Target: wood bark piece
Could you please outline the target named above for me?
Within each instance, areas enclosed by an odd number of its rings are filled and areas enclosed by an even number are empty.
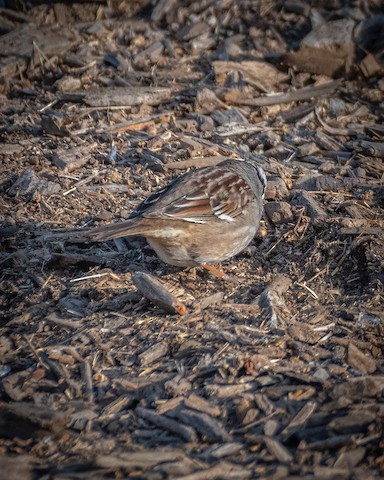
[[[336,461],[334,465],[335,468],[342,468],[349,469],[355,467],[364,457],[366,453],[366,448],[362,447],[358,447],[344,452],[341,452]]]
[[[360,141],[351,142],[351,148],[356,151],[375,157],[384,158],[384,143],[382,142],[377,142],[360,140]]]
[[[214,61],[213,65],[216,81],[218,85],[224,85],[227,76],[230,72],[237,71],[242,73],[246,82],[252,85],[254,83],[259,84],[268,90],[273,86],[277,85],[286,80],[287,80],[288,76],[269,63],[264,61],[256,60],[251,61],[248,60],[239,62],[229,61]]]
[[[138,416],[147,420],[158,427],[166,430],[170,432],[175,434],[187,442],[196,442],[198,438],[193,428],[183,425],[176,421],[163,415],[157,413],[148,409],[142,407],[138,407],[134,410]]]
[[[312,401],[308,401],[302,408],[294,417],[284,429],[281,433],[281,437],[285,440],[298,428],[301,428],[306,425],[306,424],[311,417],[315,411],[317,407],[317,403]]]
[[[141,366],[146,366],[160,359],[165,356],[168,352],[169,348],[169,342],[164,340],[153,345],[145,351],[138,356]]]
[[[196,96],[195,107],[196,112],[203,114],[209,114],[213,112],[218,109],[222,109],[226,107],[225,103],[217,97],[215,93],[211,89],[205,88],[197,92]]]
[[[293,459],[292,455],[284,445],[275,438],[265,436],[264,441],[270,453],[274,456],[276,460],[282,463],[290,463]]]
[[[288,53],[285,57],[286,64],[308,72],[332,76],[338,76],[341,74],[348,73],[353,63],[355,51],[355,45],[353,39],[353,31],[356,23],[350,19],[342,19],[322,24],[314,28],[302,41],[298,51]]]
[[[221,445],[213,450],[212,451],[210,455],[213,457],[218,459],[221,458],[234,455],[241,451],[244,447],[243,443],[237,442],[233,442],[229,443],[225,443]]]
[[[332,395],[336,398],[343,396],[350,398],[354,400],[359,400],[365,397],[374,397],[380,394],[384,391],[384,376],[375,376],[371,375],[352,379],[347,382],[341,383],[337,385],[333,388]]]
[[[242,99],[234,100],[233,103],[238,105],[259,106],[268,106],[306,100],[326,95],[330,93],[340,86],[341,82],[338,80],[327,82],[327,83],[316,86],[305,87],[286,93],[281,93],[271,94],[267,96],[261,96],[255,99]]]
[[[377,415],[376,412],[368,412],[361,411],[357,412],[352,412],[349,414],[335,418],[328,423],[328,428],[340,434],[360,433],[366,430],[369,425],[373,423]]]
[[[300,322],[290,323],[287,327],[287,331],[290,336],[294,339],[310,345],[316,345],[319,341],[324,335],[324,332],[314,330],[312,325],[310,325]]]
[[[70,132],[65,124],[65,119],[64,115],[60,112],[55,110],[48,109],[43,112],[41,119],[41,125],[44,132],[50,135],[61,136],[70,136]]]
[[[106,192],[113,195],[124,194],[131,192],[131,188],[127,185],[123,184],[109,183],[108,184],[96,185],[86,185],[78,187],[77,190],[81,192],[89,193],[95,195],[105,194]],[[110,220],[110,218],[105,218],[106,220]],[[120,239],[114,239],[115,241]],[[97,217],[100,218],[100,216]]]
[[[57,149],[52,156],[52,163],[56,166],[62,170],[66,172],[72,172],[80,168],[88,163],[92,156],[91,152],[96,145],[94,142],[93,144],[87,145],[83,147],[78,147],[67,149]]]
[[[25,456],[18,455],[13,456],[9,455],[10,456],[2,455],[0,457],[0,478],[4,480],[19,479],[28,480],[32,480],[32,463],[34,459],[33,457]]]
[[[194,303],[195,311],[201,311],[213,305],[221,304],[222,301],[224,297],[224,292],[219,291],[213,294],[198,300]]]
[[[53,313],[44,317],[44,321],[58,326],[63,328],[76,330],[81,328],[85,325],[80,321],[79,321],[68,319],[60,318],[57,314]]]
[[[59,269],[77,265],[86,265],[90,266],[101,265],[109,265],[111,259],[98,255],[87,255],[67,252],[69,253],[52,253],[46,264],[51,268]],[[51,242],[66,240],[76,243],[76,242],[83,243],[84,239],[76,239],[76,233],[74,232],[73,238],[71,233],[69,231],[57,234],[53,233],[41,236],[41,240]],[[81,236],[81,232],[79,229],[79,233]]]
[[[93,403],[94,399],[93,388],[93,382],[91,366],[89,362],[88,361],[84,361],[80,364],[80,368],[82,380],[84,385],[83,386],[84,397],[87,402]]]
[[[289,288],[293,282],[289,278],[283,275],[278,275],[252,303],[258,305],[267,315],[272,326],[277,327],[279,319],[285,308],[285,302],[282,296]]]
[[[286,199],[288,197],[289,193],[287,186],[283,179],[275,175],[273,176],[267,176],[267,185],[265,193],[265,199],[268,200],[274,200],[274,201]]]
[[[277,202],[274,201],[266,203],[265,207],[265,211],[267,215],[273,224],[278,225],[286,223],[291,223],[294,219],[293,213],[289,203],[285,202]]]
[[[347,361],[350,366],[360,371],[362,374],[373,373],[376,371],[376,363],[373,358],[369,355],[363,353],[353,342],[349,342],[348,348]]]
[[[201,168],[210,166],[214,166],[218,164],[228,158],[228,157],[220,155],[214,155],[216,156],[204,157],[197,157],[186,160],[182,160],[168,163],[164,166],[165,170],[172,170],[194,168]]]
[[[225,478],[227,480],[238,480],[247,479],[251,477],[252,473],[249,469],[239,466],[235,464],[223,461],[212,467],[208,468],[186,475],[179,477],[174,478],[174,480],[220,480]]]
[[[34,389],[31,385],[31,379],[35,371],[35,367],[30,367],[30,368],[17,372],[11,374],[5,377],[2,381],[2,386],[5,392],[9,398],[18,402],[32,397]],[[46,374],[44,373],[45,367],[43,367],[43,372],[39,375],[43,376]]]
[[[153,276],[143,272],[135,272],[132,277],[132,281],[142,295],[156,305],[171,313],[177,313],[184,316],[187,312],[185,305],[167,290],[166,286]]]
[[[0,151],[0,155],[5,156],[9,156],[16,155],[22,153],[25,147],[21,145],[10,143],[4,144],[6,143],[2,143]]]
[[[323,208],[317,201],[311,193],[304,190],[292,190],[291,195],[294,203],[305,207],[307,215],[313,220],[320,220],[326,217],[326,212]]]
[[[175,7],[176,1],[177,0],[159,0],[155,5],[152,11],[151,16],[151,20],[156,23],[157,22],[161,20],[167,13],[171,11],[171,9]]]
[[[344,446],[354,444],[354,436],[350,435],[334,435],[330,437],[323,440],[318,440],[307,443],[305,448],[315,451],[324,451],[330,449],[339,448]]]
[[[112,132],[110,133],[129,131],[144,130],[149,127],[152,127],[158,124],[166,123],[170,121],[173,115],[172,111],[171,113],[163,112],[163,113],[142,118],[138,120],[134,120],[122,122],[111,126],[105,129],[98,130],[98,133],[107,132]]]
[[[57,193],[61,190],[61,186],[58,183],[46,180],[38,177],[34,171],[30,169],[26,169],[21,173],[17,179],[13,184],[9,190],[10,195],[15,196],[22,196],[31,195],[37,192],[42,195],[48,195]]]
[[[293,188],[298,190],[317,191],[321,192],[324,191],[328,192],[328,191],[332,192],[349,191],[359,186],[362,187],[369,187],[364,180],[359,178],[350,178],[348,177],[336,178],[330,175],[316,175],[310,174],[308,175],[304,175],[294,182]]]
[[[66,414],[52,410],[44,406],[38,406],[31,403],[23,402],[12,402],[8,403],[0,402],[0,426],[1,436],[9,438],[17,437],[22,438],[30,438],[36,435],[40,436],[48,433],[46,432],[58,433],[64,430],[64,429],[70,418]]]
[[[37,47],[44,57],[49,58],[54,55],[63,55],[71,48],[81,42],[81,38],[75,30],[65,27],[56,28],[46,27],[36,28],[36,25],[31,23],[20,27],[0,37],[0,51],[2,56],[4,56],[0,65],[0,77],[7,75],[9,79],[21,71],[25,71],[34,54],[34,49]]]
[[[120,453],[118,456],[114,455],[97,455],[95,459],[95,466],[103,468],[123,468],[132,472],[138,469],[145,470],[162,463],[167,462],[178,461],[182,462],[186,455],[181,450],[175,449],[162,449],[158,448],[140,452],[131,451],[131,452]]]
[[[76,92],[76,96],[83,96],[83,101],[88,105],[94,107],[125,106],[152,105],[158,105],[170,100],[172,93],[172,89],[165,87],[116,87],[112,88],[100,89],[82,92]]]
[[[210,442],[227,442],[231,441],[232,437],[225,429],[221,423],[206,413],[192,411],[192,410],[183,408],[174,412],[175,416],[181,421],[192,427]]]
[[[185,406],[207,414],[216,417],[222,416],[222,409],[218,406],[208,401],[202,397],[192,393],[184,399],[184,404]]]
[[[134,400],[133,396],[125,394],[119,397],[111,402],[103,409],[102,414],[104,416],[109,417],[107,416],[112,416],[119,413],[121,411],[130,408],[133,404]]]
[[[368,78],[375,75],[379,75],[382,69],[382,66],[380,62],[373,54],[369,53],[369,54],[365,56],[361,62],[359,63],[359,67],[361,70],[364,76]]]
[[[227,398],[235,397],[243,393],[251,391],[256,390],[258,386],[257,382],[247,382],[247,383],[232,385],[227,385],[211,384],[205,386],[205,390],[210,397],[214,397],[222,399]]]

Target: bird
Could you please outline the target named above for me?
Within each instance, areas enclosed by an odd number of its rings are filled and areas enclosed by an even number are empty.
[[[224,277],[223,273],[211,264],[223,262],[241,252],[253,239],[258,229],[263,210],[263,202],[267,181],[265,173],[261,167],[250,160],[227,159],[216,165],[195,170],[181,175],[162,188],[154,192],[138,205],[126,221],[104,225],[77,232],[81,241],[88,242],[96,242],[134,235],[143,236],[162,261],[173,266],[184,267],[204,267],[218,277]]]

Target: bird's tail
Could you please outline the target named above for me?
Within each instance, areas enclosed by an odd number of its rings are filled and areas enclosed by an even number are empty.
[[[140,220],[134,219],[133,219],[122,222],[113,224],[109,224],[87,229],[81,229],[75,230],[54,232],[42,235],[41,239],[49,242],[60,241],[67,241],[73,243],[92,242],[105,241],[117,238],[134,235],[145,235],[145,229],[140,224]]]
[[[84,235],[83,237],[85,241],[105,241],[117,238],[134,235],[139,235],[145,233],[140,223],[137,219],[133,219],[122,222],[113,224],[103,225],[98,227],[92,228],[87,231],[84,231]]]

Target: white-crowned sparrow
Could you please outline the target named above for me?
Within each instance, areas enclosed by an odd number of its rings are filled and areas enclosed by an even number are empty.
[[[79,232],[83,241],[103,241],[126,236],[143,235],[160,258],[168,264],[179,266],[204,266],[215,273],[216,269],[207,267],[207,264],[224,261],[242,251],[252,240],[258,228],[263,209],[263,199],[266,186],[266,177],[261,167],[249,161],[228,159],[213,167],[204,168],[187,173],[177,178],[165,187],[152,194],[139,205],[128,220],[120,223],[104,225]]]

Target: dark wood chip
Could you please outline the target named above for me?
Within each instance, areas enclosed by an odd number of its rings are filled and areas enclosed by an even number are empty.
[[[143,272],[136,272],[132,277],[133,282],[143,296],[156,305],[172,313],[177,313],[184,316],[187,312],[185,305],[167,290],[166,286],[153,276]]]

